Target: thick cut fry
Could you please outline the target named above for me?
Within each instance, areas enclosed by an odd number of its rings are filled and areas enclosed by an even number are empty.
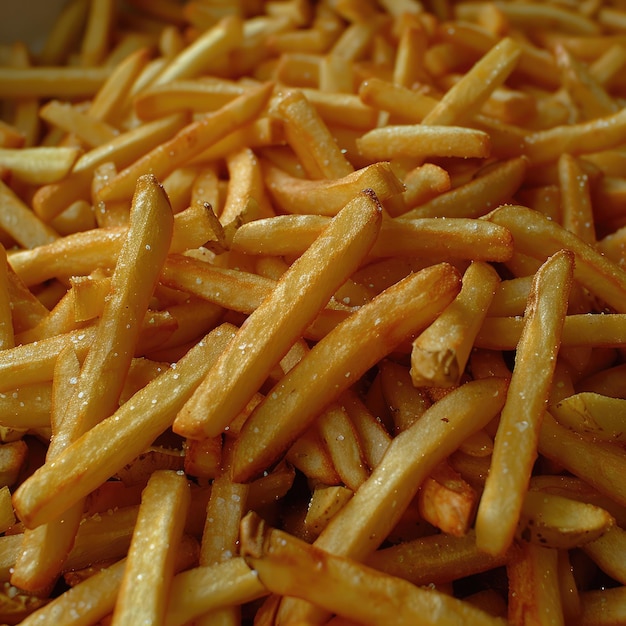
[[[256,117],[265,105],[273,88],[270,83],[248,91],[220,109],[185,127],[170,140],[156,147],[123,170],[106,186],[99,192],[99,200],[107,202],[131,197],[135,182],[139,176],[151,173],[160,179],[164,178],[178,167],[182,166],[212,144]]]
[[[497,274],[489,265],[474,262],[465,272],[460,293],[441,316],[413,342],[411,356],[411,378],[415,386],[426,386],[448,387],[457,386],[464,371],[477,333],[483,321],[499,281]]]
[[[585,543],[582,548],[587,555],[607,574],[613,579],[623,584],[626,584],[626,570],[625,565],[621,557],[624,552],[626,540],[626,532],[618,526],[613,526],[598,538],[588,543]]]
[[[513,539],[533,463],[537,455],[537,440],[550,387],[560,343],[560,336],[567,308],[573,269],[573,254],[561,251],[549,259],[536,274],[526,308],[523,334],[517,347],[516,360],[507,397],[498,428],[489,473],[478,509],[476,523],[477,542],[480,548],[492,554],[505,552]],[[514,448],[515,454],[509,452]]]
[[[31,478],[32,482],[23,482],[21,494],[15,494],[16,504],[25,522],[32,517],[34,526],[55,517],[77,500],[85,496],[147,448],[172,422],[177,412],[222,351],[234,336],[234,326],[225,326],[213,331],[172,368],[163,373],[124,404],[111,416],[93,428],[55,460],[53,465],[45,465]],[[37,481],[51,485],[42,490]],[[40,498],[45,494],[53,497],[46,502]],[[120,443],[115,445],[111,442],[120,437]],[[88,449],[92,452],[86,456],[83,451]],[[62,471],[57,474],[59,468],[64,467]]]
[[[348,318],[321,341],[275,386],[248,419],[236,443],[233,470],[234,479],[242,482],[253,478],[278,459],[324,408],[335,399],[376,362],[391,351],[404,339],[426,325],[454,298],[459,288],[458,274],[448,265],[442,264],[412,275],[387,290]],[[367,355],[360,349],[367,339]]]
[[[258,573],[260,580],[272,591],[289,596],[294,596],[311,601],[333,613],[356,619],[359,623],[375,625],[382,623],[392,614],[395,623],[399,625],[420,623],[427,624],[503,624],[500,619],[492,618],[481,611],[437,591],[420,589],[403,580],[394,578],[342,557],[334,556],[278,530],[266,528],[260,518],[249,515],[242,522],[242,551],[246,560]],[[325,576],[311,578],[307,572],[323,569]]]
[[[142,494],[142,500],[126,562],[119,592],[116,601],[112,622],[113,626],[134,625],[144,623],[162,623],[167,605],[174,567],[175,554],[183,532],[190,496],[186,477],[173,471],[161,470],[152,474]]]
[[[300,337],[334,292],[358,265],[373,243],[380,227],[381,210],[374,194],[363,193],[345,207],[307,251],[281,278],[271,293],[247,320],[234,341],[176,418],[174,430],[180,434],[194,438],[217,435],[229,424],[259,388],[273,366],[284,356],[292,343]],[[283,314],[276,317],[276,307],[282,308]]]

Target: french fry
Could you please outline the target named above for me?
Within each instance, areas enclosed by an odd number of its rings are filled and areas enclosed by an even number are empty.
[[[477,542],[480,548],[492,554],[506,551],[513,539],[533,463],[537,453],[536,447],[545,405],[551,382],[557,353],[560,346],[560,336],[566,312],[573,271],[573,254],[564,252],[551,257],[536,274],[526,308],[523,334],[518,345],[515,364],[507,397],[496,435],[490,470],[478,508],[476,523]],[[515,446],[516,452],[514,459],[508,452],[509,446]],[[532,378],[533,386],[529,386],[527,381]],[[550,319],[550,326],[545,322]]]
[[[121,585],[115,604],[112,621],[113,625],[134,624],[144,621],[162,621],[165,613],[174,566],[174,552],[171,548],[180,541],[184,528],[185,519],[190,497],[188,484],[185,477],[173,471],[161,470],[152,474],[142,495],[142,501],[125,565]],[[149,570],[150,576],[145,575]]]
[[[269,589],[282,594],[315,601],[319,605],[334,613],[355,618],[363,624],[377,624],[391,613],[398,624],[409,624],[420,618],[424,624],[437,624],[442,620],[452,623],[500,624],[502,620],[492,619],[482,612],[467,605],[461,605],[455,600],[436,591],[419,589],[400,579],[394,579],[348,559],[326,553],[278,530],[266,529],[260,519],[247,516],[242,523],[242,548],[245,560],[258,572],[260,578]],[[302,573],[317,568],[324,568],[326,575],[315,579],[315,584]],[[363,588],[370,589],[370,593],[362,594]],[[370,598],[372,602],[365,602],[363,598]]]
[[[333,216],[362,189],[371,188],[375,193],[381,203],[402,191],[402,186],[387,163],[380,162],[336,180],[310,180],[292,177],[278,168],[268,163],[263,166],[265,183],[269,192],[280,208],[289,213],[302,213]]]
[[[248,419],[236,444],[233,465],[233,476],[243,482],[257,475],[267,464],[277,460],[314,419],[316,415],[374,363],[406,337],[428,323],[454,296],[458,289],[458,275],[449,265],[441,264],[410,277],[389,289],[337,327],[311,350],[309,354],[278,383]],[[367,359],[360,351],[357,337],[362,336],[362,328],[377,327],[376,334],[369,338]],[[430,298],[426,302],[424,289],[437,289],[437,298],[434,291],[429,294]],[[280,424],[275,418],[277,407],[282,407]],[[319,389],[335,389],[329,395],[320,394]],[[337,355],[330,368],[329,354]],[[328,363],[325,370],[319,369],[319,363]],[[382,315],[389,310],[394,310],[393,315]]]
[[[509,560],[509,553],[497,556],[490,555],[478,549],[474,532],[471,528],[465,535],[455,536],[444,534],[432,535],[374,551],[365,560],[366,564],[376,569],[407,580],[417,585],[441,584],[504,565]]]
[[[217,111],[208,115],[202,119],[192,123],[181,130],[170,140],[158,146],[120,172],[111,182],[100,191],[99,200],[107,202],[131,197],[136,178],[149,172],[162,179],[178,167],[183,165],[213,143],[257,116],[266,103],[273,88],[270,83],[251,90],[243,94]]]
[[[111,416],[84,434],[81,443],[70,445],[66,451],[56,459],[54,465],[43,466],[30,484],[33,488],[32,495],[38,501],[45,492],[51,495],[52,491],[42,490],[32,484],[39,480],[70,480],[75,488],[54,490],[55,496],[52,502],[45,503],[40,501],[37,505],[53,505],[48,514],[44,509],[43,516],[48,519],[53,518],[78,499],[85,496],[143,451],[170,425],[179,409],[219,354],[233,337],[233,327],[217,327],[203,341],[173,368],[163,373],[124,404]],[[82,456],[84,445],[92,449],[93,454],[83,460],[89,463],[89,470],[85,467],[71,477],[68,472],[69,468],[78,469],[74,455]],[[19,508],[24,511],[29,507],[28,485],[25,481],[20,495],[14,494]],[[118,446],[102,446],[103,442],[111,441],[114,436],[123,438],[125,444]],[[66,461],[68,466],[58,476],[53,476]],[[60,493],[68,497],[67,501],[61,502]],[[96,453],[105,454],[102,460]],[[80,491],[75,489],[78,483],[81,487]],[[141,415],[144,419],[136,419]]]
[[[430,385],[440,387],[449,387],[458,385],[466,365],[476,336],[499,282],[496,273],[486,264],[473,263],[465,272],[461,292],[440,317],[413,341],[411,356],[411,378],[415,386]]]
[[[509,581],[509,600],[508,619],[514,623],[518,623],[525,615],[539,623],[548,623],[563,624],[563,613],[557,576],[558,570],[558,555],[556,549],[539,546],[529,543],[520,543],[516,548],[511,559],[507,565],[507,573]]]
[[[622,282],[626,283],[626,276],[621,268],[604,257],[591,247],[585,244],[576,236],[529,209],[504,206],[492,212],[487,219],[507,227],[515,239],[516,250],[539,260],[543,260],[558,249],[567,249],[574,253],[576,258],[574,273],[574,278],[616,310],[622,313],[623,299],[620,293],[623,289]],[[543,247],[541,253],[532,244],[538,240],[537,233],[542,233]]]
[[[380,226],[380,208],[373,194],[363,193],[345,207],[322,234],[279,281],[271,293],[255,311],[232,344],[177,417],[174,426],[176,432],[196,439],[203,435],[217,435],[228,425],[266,378],[269,370],[285,354],[291,343],[301,335],[339,285],[356,267],[373,242]],[[285,315],[278,319],[274,314],[277,303],[294,311],[299,307],[299,315]],[[229,393],[226,389],[237,386],[237,394]],[[208,406],[207,398],[213,398]],[[302,283],[306,275],[306,286]]]
[[[6,251],[0,243],[0,349],[10,348],[14,346],[14,337],[15,333],[11,310],[12,306],[9,289],[9,269],[7,264]]]

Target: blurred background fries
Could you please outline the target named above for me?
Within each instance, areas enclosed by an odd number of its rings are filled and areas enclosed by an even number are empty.
[[[571,624],[582,626],[626,624],[626,4],[620,0],[73,0],[50,2],[23,1],[0,10],[0,624],[222,626],[414,624]]]

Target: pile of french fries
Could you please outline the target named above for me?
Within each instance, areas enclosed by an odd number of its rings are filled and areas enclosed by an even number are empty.
[[[140,626],[499,624],[626,624],[626,3],[620,0],[454,2],[450,0],[69,0],[39,51],[17,41],[0,48],[0,624]]]

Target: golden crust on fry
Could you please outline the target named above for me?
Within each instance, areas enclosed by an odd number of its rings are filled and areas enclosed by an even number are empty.
[[[625,487],[626,231],[626,11],[622,2],[415,0],[149,0],[70,0],[36,52],[21,42],[0,46],[0,583],[0,621],[26,624],[279,624],[618,623],[626,611]]]

